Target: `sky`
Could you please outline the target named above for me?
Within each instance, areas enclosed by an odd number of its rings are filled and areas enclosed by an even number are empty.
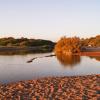
[[[60,37],[65,36],[77,36],[85,38],[85,37],[89,37],[93,36],[100,35],[100,0],[0,0],[0,37],[16,37],[16,38],[20,37],[37,38],[44,39],[48,39],[53,41],[57,41]]]

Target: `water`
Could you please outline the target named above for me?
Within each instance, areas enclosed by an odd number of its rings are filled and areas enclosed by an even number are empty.
[[[79,56],[69,56],[67,57],[59,55],[56,58],[55,56],[51,57],[44,57],[42,56],[48,55],[51,53],[46,53],[44,54],[37,54],[19,55],[14,55],[10,56],[4,55],[6,56],[0,56],[0,82],[3,83],[13,82],[25,80],[37,79],[38,78],[50,76],[69,76],[82,75],[99,74],[100,74],[100,57],[93,57]],[[44,58],[38,58],[34,60],[30,63],[27,63],[27,61],[35,57],[42,57]]]

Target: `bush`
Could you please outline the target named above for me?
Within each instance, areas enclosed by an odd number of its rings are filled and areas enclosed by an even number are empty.
[[[80,39],[77,37],[75,37],[69,38],[64,37],[60,39],[57,43],[55,47],[55,52],[69,53],[76,53],[80,52],[80,45],[81,47],[80,43]]]

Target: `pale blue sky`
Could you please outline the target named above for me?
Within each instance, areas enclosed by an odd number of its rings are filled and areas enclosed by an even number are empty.
[[[95,36],[99,34],[100,34],[100,0],[0,0],[0,37],[10,36],[19,37],[26,36],[24,37],[34,38],[38,38],[54,40],[55,41],[59,39],[60,37],[65,35],[70,36],[74,36],[76,35],[82,37],[86,37]]]

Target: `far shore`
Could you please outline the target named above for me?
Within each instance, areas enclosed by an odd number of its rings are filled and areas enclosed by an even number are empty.
[[[4,46],[3,48],[1,45],[0,50],[0,55],[9,55],[20,54],[24,54],[37,53],[43,53],[52,52],[54,47],[55,46],[48,45],[44,45],[46,46],[41,46],[27,47],[15,47],[17,46],[13,47],[8,47]]]
[[[82,52],[78,53],[74,54],[74,55],[85,56],[100,56],[100,52]]]
[[[51,77],[43,78],[35,80],[22,81],[14,83],[4,84],[0,84],[0,96],[1,100],[14,100],[12,99],[19,100],[59,100],[64,100],[68,99],[69,100],[99,100],[100,98],[100,74],[96,75],[92,75],[80,76],[75,76],[55,77]]]
[[[0,49],[0,55],[5,55],[8,54],[6,55],[20,54],[27,54],[34,53],[32,54],[37,53],[42,53],[53,52],[54,48],[54,46],[46,45],[48,46],[41,46],[27,47],[15,47],[17,46],[11,47],[1,46]],[[86,47],[88,48],[83,49],[85,48],[81,49],[81,52],[79,53],[74,53],[73,55],[88,56],[100,56],[100,47],[96,48],[90,47]]]
[[[100,52],[80,52],[82,53],[79,55],[84,56],[86,55],[87,56],[100,56]]]

